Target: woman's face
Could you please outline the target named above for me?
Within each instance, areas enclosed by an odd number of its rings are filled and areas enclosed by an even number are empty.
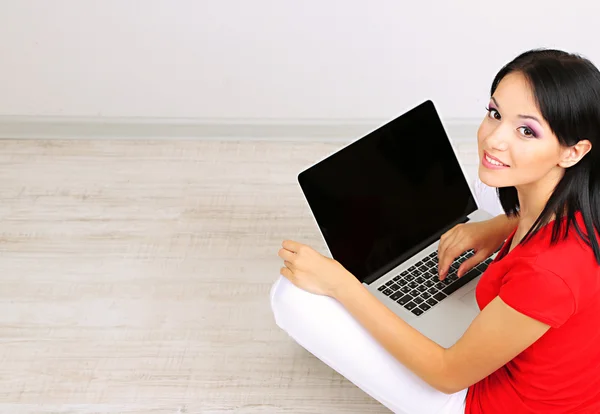
[[[517,187],[535,183],[554,173],[561,175],[564,171],[558,164],[564,150],[539,111],[532,90],[522,73],[514,72],[503,77],[489,103],[489,110],[478,131],[479,175],[480,180],[491,187]],[[495,161],[489,162],[487,156],[497,159],[502,165]]]

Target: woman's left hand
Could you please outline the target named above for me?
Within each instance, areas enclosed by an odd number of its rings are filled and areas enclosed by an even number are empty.
[[[285,240],[282,244],[283,248],[279,250],[278,256],[284,260],[285,267],[281,268],[280,273],[298,287],[309,292],[320,295],[335,297],[338,291],[349,283],[354,283],[358,280],[338,262],[331,258],[325,257],[309,246],[290,240]]]

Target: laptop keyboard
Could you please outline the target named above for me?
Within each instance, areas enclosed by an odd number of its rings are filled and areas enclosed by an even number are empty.
[[[474,267],[460,278],[456,275],[456,271],[463,262],[474,255],[473,250],[468,250],[456,259],[451,266],[445,279],[440,281],[438,275],[438,260],[437,251],[432,253],[378,288],[386,296],[417,316],[421,315],[445,299],[450,295],[483,273],[493,260],[491,257]]]

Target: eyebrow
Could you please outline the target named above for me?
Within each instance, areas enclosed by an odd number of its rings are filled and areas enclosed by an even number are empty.
[[[537,117],[529,115],[518,115],[519,118],[526,119],[531,119],[537,122],[541,125],[541,123],[539,119]],[[498,108],[499,110],[500,108],[500,106],[494,97],[491,97],[491,98]]]

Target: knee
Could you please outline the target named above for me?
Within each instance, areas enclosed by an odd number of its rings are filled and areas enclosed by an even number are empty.
[[[275,281],[270,290],[270,300],[271,308],[276,324],[286,331],[285,320],[288,319],[289,314],[293,307],[293,299],[290,293],[290,286],[294,287],[284,276],[279,276],[279,278]]]
[[[314,326],[319,323],[323,323],[324,314],[332,314],[331,310],[335,305],[329,297],[321,296],[310,293],[297,287],[286,278],[281,275],[271,287],[270,294],[271,307],[275,321],[278,326],[289,334],[292,335],[307,326]]]
[[[277,309],[279,305],[280,301],[278,295],[279,297],[279,288],[282,276],[280,276],[274,283],[271,287],[270,292],[270,299],[271,309],[275,318],[276,318],[277,313]]]

